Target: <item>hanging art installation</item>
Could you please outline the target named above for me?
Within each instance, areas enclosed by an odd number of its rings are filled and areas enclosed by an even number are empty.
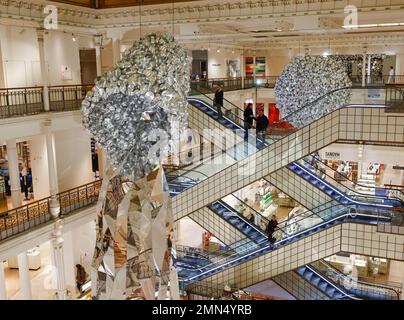
[[[275,94],[276,102],[281,114],[281,118],[286,118],[287,121],[296,127],[301,127],[349,103],[351,96],[350,88],[352,83],[347,74],[346,69],[343,63],[329,57],[317,56],[303,56],[295,59],[289,64],[285,68],[275,84]]]
[[[82,104],[83,124],[94,137],[99,146],[105,150],[108,158],[98,202],[97,235],[95,251],[92,263],[92,299],[155,299],[156,288],[158,299],[165,299],[169,289],[171,299],[179,299],[178,276],[171,259],[171,250],[175,247],[174,224],[168,187],[161,161],[165,152],[173,148],[181,132],[187,125],[187,95],[190,87],[188,71],[190,67],[190,60],[185,49],[180,46],[170,34],[160,35],[150,34],[136,42],[125,53],[114,69],[102,75],[88,94]]]

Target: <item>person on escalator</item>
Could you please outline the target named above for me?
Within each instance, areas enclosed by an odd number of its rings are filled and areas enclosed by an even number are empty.
[[[214,105],[217,110],[217,111],[219,118],[222,118],[222,109],[223,105],[224,95],[222,88],[220,84],[219,83],[216,87],[214,98]]]
[[[248,130],[250,130],[252,128],[253,124],[253,120],[255,119],[254,114],[252,108],[252,103],[248,103],[244,111],[243,118],[244,116],[244,131],[245,129],[244,139],[247,140],[248,138]]]
[[[261,136],[263,141],[265,141],[265,136],[269,123],[268,118],[265,116],[263,108],[258,111],[258,116],[256,119],[256,129],[257,137]]]
[[[266,230],[266,232],[268,236],[268,241],[271,243],[269,244],[273,244],[276,240],[273,236],[273,232],[274,233],[276,228],[278,224],[278,222],[276,216],[277,215],[272,215],[272,217],[270,221],[268,223]]]

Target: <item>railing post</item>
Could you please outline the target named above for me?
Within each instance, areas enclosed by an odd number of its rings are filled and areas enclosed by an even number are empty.
[[[43,29],[37,29],[38,46],[39,50],[40,62],[41,71],[41,75],[43,90],[43,98],[44,108],[45,112],[50,110],[49,95],[48,83],[46,67],[45,58],[44,36],[45,30]]]

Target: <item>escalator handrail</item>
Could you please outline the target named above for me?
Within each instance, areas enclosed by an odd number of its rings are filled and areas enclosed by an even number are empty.
[[[363,205],[373,207],[378,207],[389,208],[393,209],[393,206],[391,205],[381,204],[377,204],[362,202],[352,199],[350,199],[350,201],[358,205]],[[296,162],[295,161],[295,165],[297,164],[300,168],[306,172],[311,175],[316,179],[320,181],[322,181],[323,180],[316,176],[312,173],[306,168],[302,167],[301,165]],[[329,187],[342,196],[349,199],[349,197],[339,190],[335,189],[335,187],[331,186],[329,186]]]
[[[261,214],[261,213],[257,211],[245,202],[235,195],[234,194],[230,194],[244,205],[248,207],[249,208],[254,211],[254,213],[259,215],[261,218],[262,219],[264,220],[267,225],[269,221],[269,219],[265,217]]]
[[[195,275],[183,280],[188,282],[203,275],[207,273],[212,273],[213,270],[219,270],[224,268],[222,267],[229,264],[233,264],[239,260],[244,258],[247,256],[252,256],[257,254],[261,252],[265,252],[268,248],[268,245],[257,249],[253,251],[250,251],[244,255],[240,256],[237,254],[238,257],[233,260],[225,262],[221,265],[215,265],[212,269],[208,269],[204,271],[201,270],[202,268],[195,269],[202,271],[201,274]],[[335,221],[336,220],[344,220],[351,217],[351,215],[348,211],[339,215],[328,220],[315,225],[287,237],[275,243],[278,246],[288,241],[292,238],[294,238],[301,234],[306,233],[313,229],[317,228]],[[375,216],[367,214],[358,213],[357,216]],[[205,269],[213,264],[202,267]]]
[[[222,99],[225,101],[233,107],[232,109],[228,109],[223,106],[222,106],[226,111],[230,111],[231,114],[233,115],[243,123],[244,121],[245,120],[239,117],[233,112],[232,111],[234,109],[242,111],[238,106],[224,98]],[[207,98],[213,102],[214,104],[214,100],[206,94],[201,92],[198,90],[192,89],[198,92],[198,94],[203,96]],[[229,120],[231,120],[230,118]]]
[[[322,162],[322,160],[314,156],[310,156],[314,159],[319,163],[320,163],[328,168],[334,172],[336,173],[338,172],[327,164]],[[345,177],[347,180],[356,185],[364,187],[369,187],[358,183],[356,183],[343,173],[337,173]],[[378,189],[391,190],[397,191],[403,194],[403,198],[404,197],[404,193],[402,190],[394,188],[378,187],[377,186]],[[394,197],[393,198],[402,202],[403,202],[401,199]],[[356,192],[356,193],[360,193],[360,192],[350,189],[352,188],[346,187],[349,189]],[[377,188],[372,186],[368,188],[376,189]],[[333,179],[332,177],[325,173],[328,176]],[[387,195],[386,198],[388,198]],[[383,196],[378,196],[381,197]]]
[[[363,198],[382,199],[387,199],[387,200],[391,199],[386,196],[381,196],[365,194],[351,188],[334,179],[333,177],[326,173],[321,172],[324,174],[337,184],[341,186],[341,187],[349,190],[354,193],[353,196],[357,196]],[[319,180],[324,180],[321,178],[317,177],[313,172],[308,173],[314,177],[315,175],[318,181]],[[304,158],[301,159],[312,167],[310,163]],[[352,198],[348,195],[341,191],[345,196],[347,199]],[[393,199],[402,202],[400,199],[393,197]],[[322,172],[317,168],[312,168],[316,171]],[[330,169],[334,172],[340,174],[340,173],[331,168]],[[323,181],[328,185],[329,184],[327,181]],[[345,178],[347,176],[343,174],[342,174]],[[312,170],[311,169],[306,167],[306,169]],[[297,160],[294,164],[298,163]],[[352,182],[351,180],[347,179],[348,180]]]
[[[331,222],[342,217],[349,217],[352,215],[349,211],[350,206],[346,206],[339,204],[332,206],[335,207],[343,207],[337,211],[338,215],[328,220],[325,220],[304,230],[299,231],[291,235],[288,234],[280,225],[289,221],[287,220],[279,223],[277,229],[281,230],[287,236],[278,241],[278,244],[283,243],[290,239],[291,237],[295,237],[312,229],[317,228],[320,226]],[[293,224],[296,224],[301,221],[317,214],[312,213],[307,217],[305,217],[297,221],[294,221]],[[357,215],[364,216],[370,216],[379,218],[380,217],[373,214],[367,214],[357,213]],[[240,246],[246,245],[244,244],[245,238],[236,242],[237,243],[242,243]],[[261,248],[256,251],[251,253],[251,252],[246,253],[249,255],[259,251],[264,249]],[[205,269],[212,264],[204,266],[203,268],[198,268],[197,270]],[[267,240],[257,243],[257,245],[267,242]],[[328,210],[332,207],[328,207],[323,211]],[[343,211],[346,213],[338,214]],[[234,247],[232,251],[235,251]],[[242,258],[243,256],[236,259]],[[214,267],[214,269],[218,267]],[[332,202],[334,201],[329,201]]]
[[[330,285],[341,293],[346,297],[347,297],[353,300],[363,300],[359,298],[353,295],[352,295],[344,290],[341,289],[339,285],[332,280],[327,277],[321,272],[310,265],[311,266],[307,265],[305,267],[322,279],[322,280],[327,282]],[[325,292],[329,297],[331,295],[329,295]]]
[[[339,275],[339,277],[349,280],[353,282],[361,284],[364,286],[374,287],[380,289],[389,290],[394,292],[394,294],[393,295],[398,297],[399,296],[399,292],[395,288],[387,287],[389,286],[378,285],[361,281],[360,280],[356,280],[347,275],[344,274],[339,270],[323,259],[320,260],[316,262],[324,264],[327,268],[332,269],[333,272]],[[326,274],[321,270],[320,271],[317,267],[312,264],[309,266],[315,269],[324,276],[328,278]],[[358,289],[361,291],[366,291],[368,290],[364,290]],[[336,282],[332,280],[331,278],[331,281]],[[382,293],[377,293],[380,294]]]

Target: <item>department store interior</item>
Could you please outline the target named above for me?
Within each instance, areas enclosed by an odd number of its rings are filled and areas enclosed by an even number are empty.
[[[23,0],[20,4],[10,1],[0,3],[0,300],[404,300],[404,0],[346,1],[264,1],[72,0],[67,1]]]

